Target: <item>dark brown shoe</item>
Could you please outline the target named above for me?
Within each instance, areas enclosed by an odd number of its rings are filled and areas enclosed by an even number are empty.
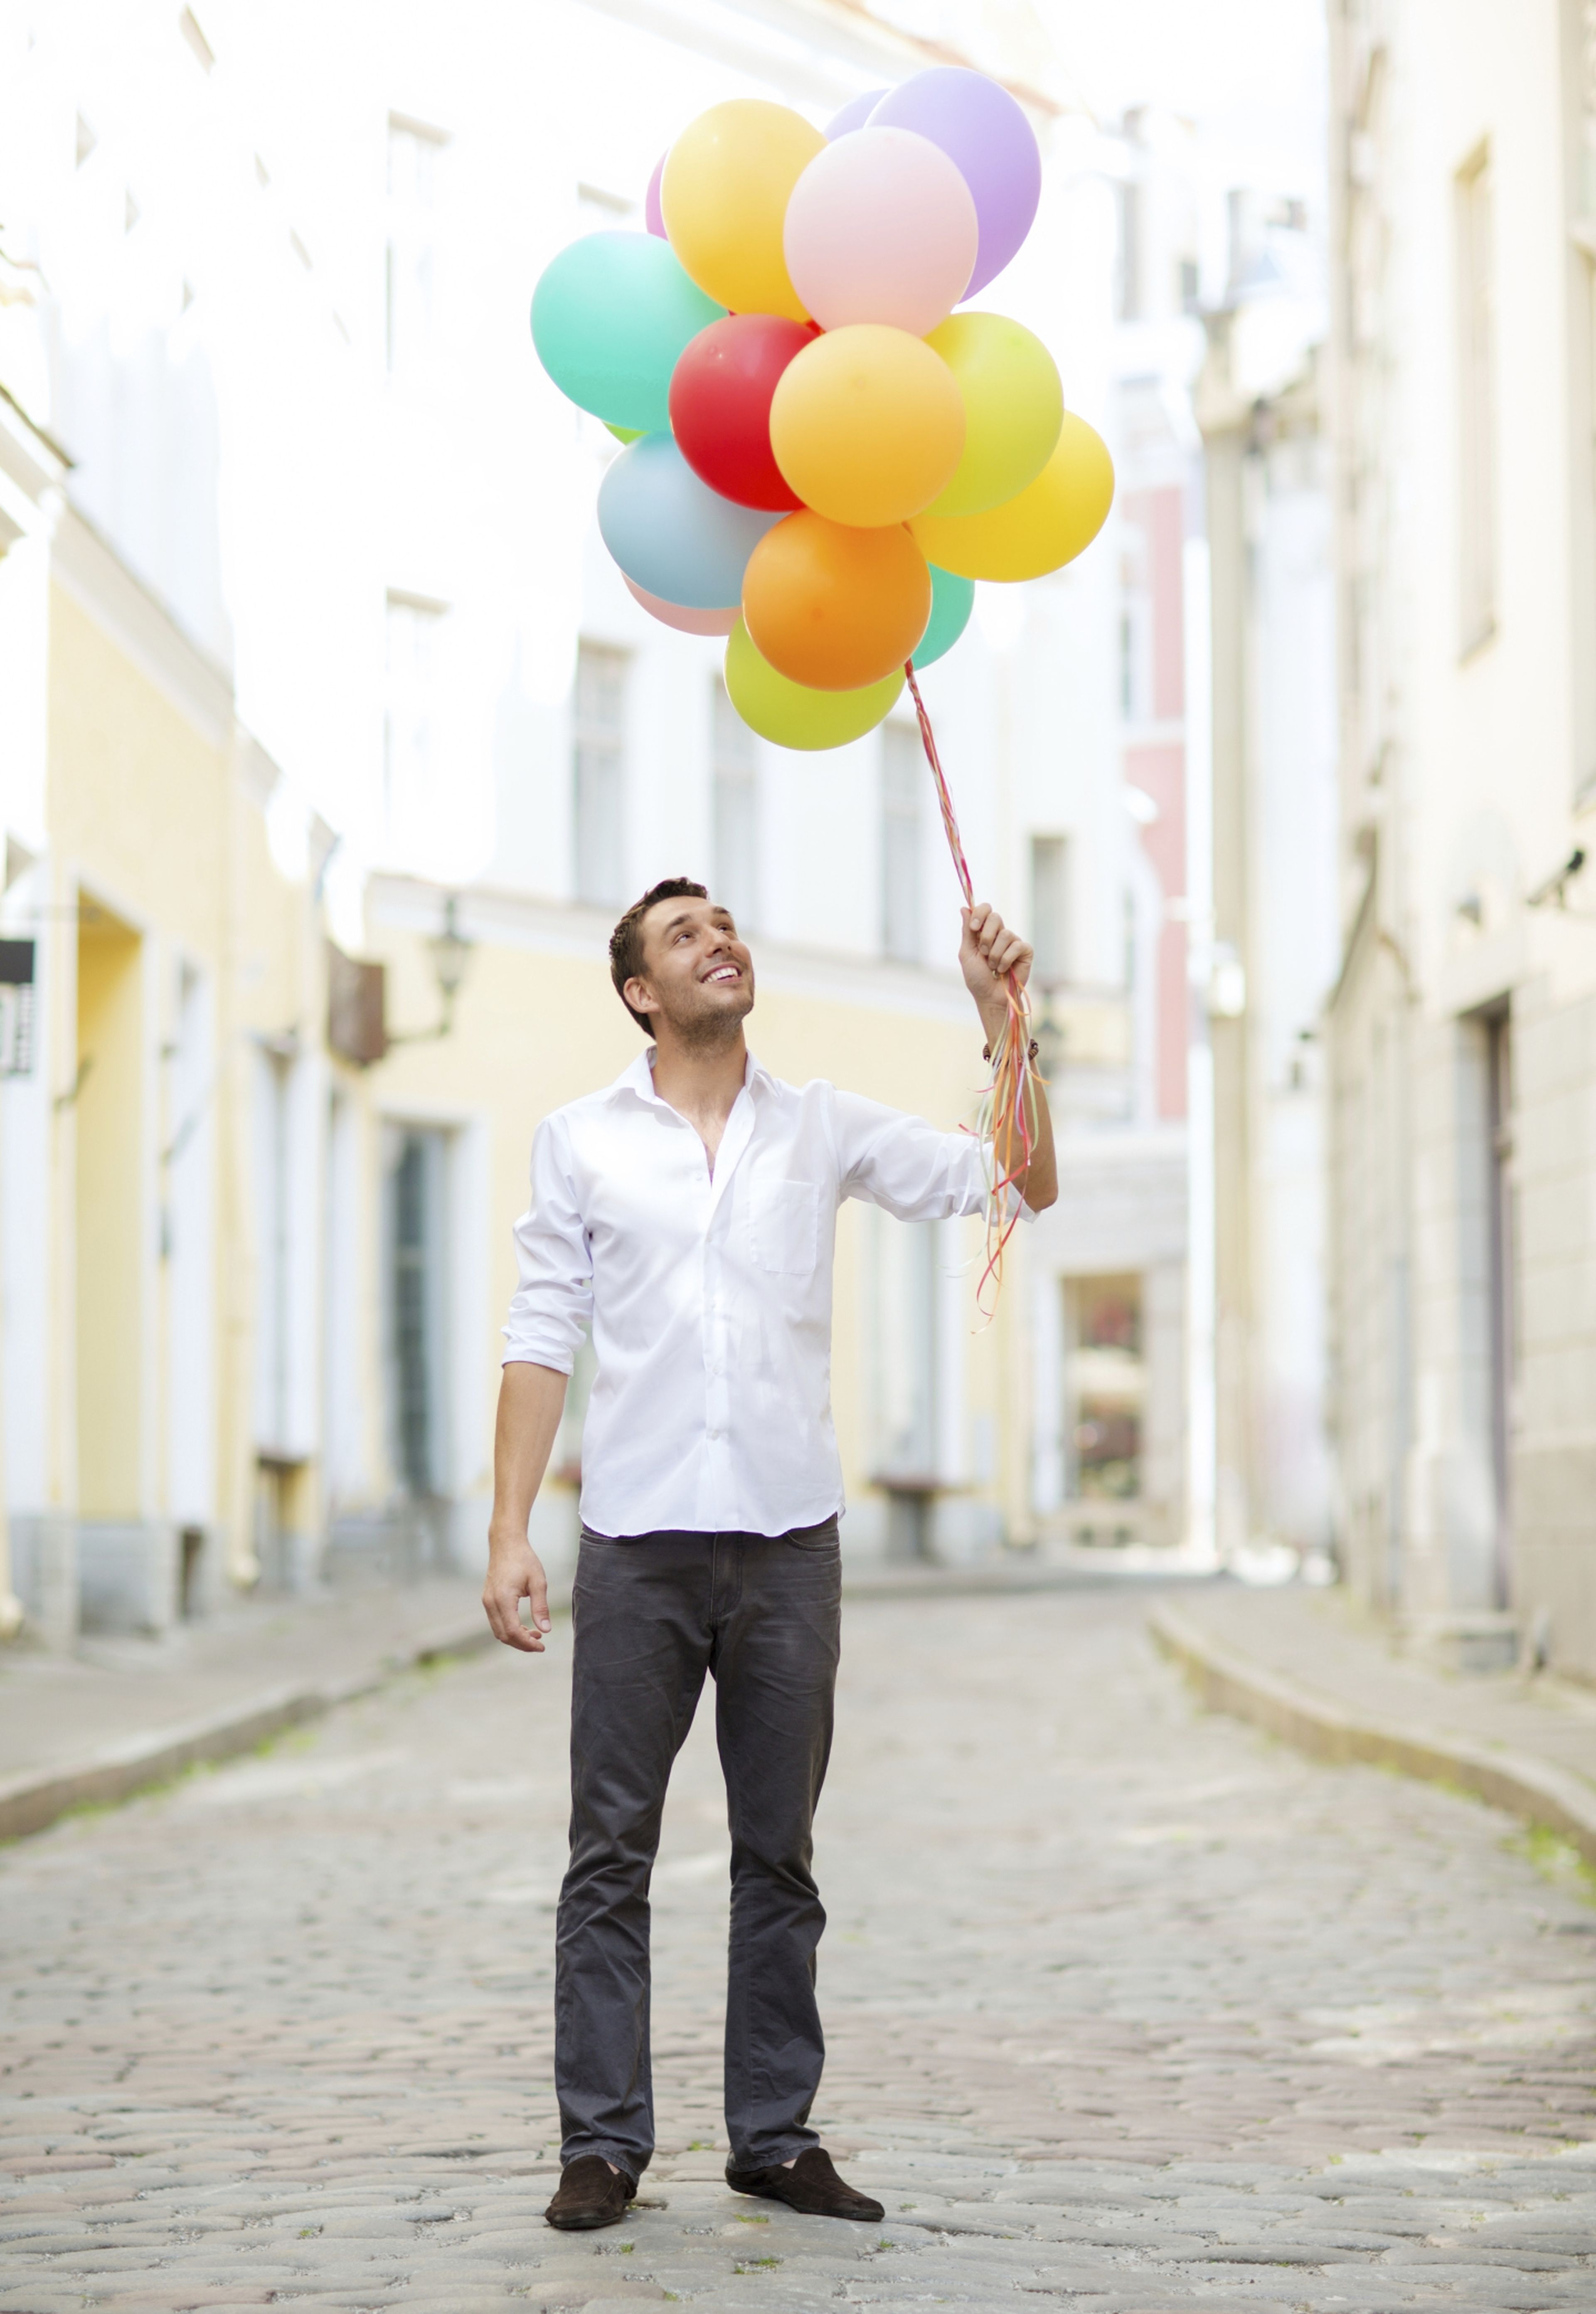
[[[557,2192],[545,2212],[546,2221],[554,2228],[566,2230],[594,2230],[622,2221],[638,2188],[626,2173],[614,2171],[602,2156],[580,2156],[564,2168]]]
[[[726,2173],[727,2185],[736,2192],[780,2201],[796,2212],[867,2222],[881,2222],[885,2214],[883,2204],[849,2186],[837,2174],[828,2153],[819,2146],[807,2149],[789,2168],[781,2166],[756,2170],[739,2170],[728,2163]]]

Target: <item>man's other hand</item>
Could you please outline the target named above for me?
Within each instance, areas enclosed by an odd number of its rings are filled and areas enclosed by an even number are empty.
[[[540,1560],[525,1538],[512,1536],[502,1541],[489,1537],[489,1562],[482,1595],[488,1619],[497,1639],[522,1652],[542,1653],[551,1622],[548,1612],[546,1575]],[[530,1600],[531,1625],[522,1623],[518,1608],[523,1598]]]

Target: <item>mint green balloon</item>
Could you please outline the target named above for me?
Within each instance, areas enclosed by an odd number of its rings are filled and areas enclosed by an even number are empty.
[[[668,243],[646,233],[601,231],[572,243],[550,263],[538,281],[532,305],[532,331],[536,353],[552,381],[569,398],[608,424],[642,433],[669,433],[668,390],[675,362],[689,341],[709,324],[725,317],[726,309],[701,291],[683,270]]]
[[[927,627],[913,655],[913,663],[917,672],[941,658],[961,637],[972,614],[974,597],[974,582],[932,566],[930,570],[933,602]]]

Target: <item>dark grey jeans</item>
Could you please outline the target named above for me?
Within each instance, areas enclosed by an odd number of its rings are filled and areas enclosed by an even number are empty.
[[[786,2161],[818,2140],[806,2124],[823,2070],[824,2043],[815,1993],[816,1954],[825,1921],[812,1873],[812,1824],[829,1756],[839,1642],[840,1558],[836,1519],[780,1538],[683,1532],[610,1540],[584,1530],[573,1594],[572,1810],[569,1859],[557,1918],[555,2071],[562,2128],[561,2162],[596,2152],[638,2179],[654,2151],[649,2038],[649,1885],[669,1772],[692,1721],[707,1670],[717,1681],[717,1739],[727,1787],[732,1850],[724,2104],[734,2162],[753,2168]]]

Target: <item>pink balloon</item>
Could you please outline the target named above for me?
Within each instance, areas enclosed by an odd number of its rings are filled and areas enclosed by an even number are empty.
[[[807,310],[826,331],[860,322],[885,323],[921,337],[948,315],[964,294],[975,261],[980,231],[974,200],[959,169],[939,147],[911,130],[868,128],[843,136],[814,157],[793,187],[784,222],[784,253],[794,287]]]
[[[622,573],[624,583],[634,599],[658,622],[684,633],[706,636],[728,636],[736,626],[740,614],[739,607],[697,609],[669,603],[642,589]]]
[[[648,234],[662,239],[667,238],[662,213],[661,190],[664,166],[668,155],[662,155],[653,171],[647,189],[644,206],[646,228]]]

